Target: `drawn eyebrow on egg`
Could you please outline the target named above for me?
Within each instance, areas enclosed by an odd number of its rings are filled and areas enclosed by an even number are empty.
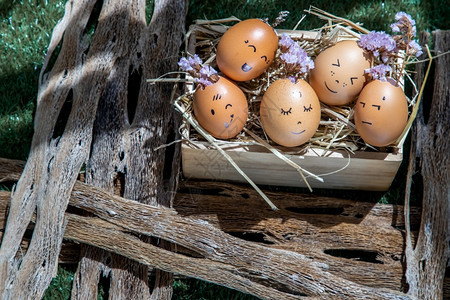
[[[337,64],[331,64],[334,66],[340,67],[340,63],[338,58],[337,60]]]
[[[380,105],[372,105],[373,107],[377,107],[378,110],[380,110]]]
[[[350,79],[351,81],[352,86],[353,84],[353,80],[359,79],[356,77],[351,77]]]
[[[264,59],[267,63],[267,56],[263,55],[263,56],[260,57],[263,58],[264,58]]]
[[[366,103],[364,102],[359,102],[362,104],[363,108],[364,108]]]
[[[226,110],[228,107],[228,106],[231,107],[233,106],[231,104],[227,104],[225,107]]]

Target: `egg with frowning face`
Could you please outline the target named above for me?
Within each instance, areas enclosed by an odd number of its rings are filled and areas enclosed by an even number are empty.
[[[216,59],[219,69],[228,77],[236,81],[246,81],[257,77],[263,73],[269,66],[273,60],[278,46],[278,37],[274,30],[271,26],[259,19],[247,19],[236,24],[227,30],[221,38],[216,50]]]
[[[296,84],[287,79],[279,79],[271,84],[263,96],[260,108],[260,119],[264,130],[271,139],[278,144],[283,146],[290,147],[298,146],[308,141],[315,133],[319,125],[321,112],[320,105],[317,95],[308,83],[303,80],[298,80]]]
[[[381,147],[386,146],[394,142],[402,133],[407,123],[408,113],[408,106],[406,97],[401,87],[396,85],[394,80],[390,79],[387,81],[375,80],[369,83],[363,88],[355,106],[355,114],[354,112],[355,125],[358,133],[365,142],[373,146]]]
[[[366,82],[365,69],[370,68],[370,57],[365,53],[363,49],[359,47],[356,41],[347,40],[349,41],[342,41],[328,48],[319,54],[314,61],[315,68],[310,71],[309,82],[317,94],[321,102],[331,105],[344,105],[353,101],[358,95]]]
[[[193,108],[195,117],[200,125],[213,136],[220,139],[228,139],[236,136],[243,128],[246,122],[248,113],[248,105],[245,95],[237,85],[231,81],[223,77],[219,77],[217,82],[204,88],[199,87],[194,94]]]

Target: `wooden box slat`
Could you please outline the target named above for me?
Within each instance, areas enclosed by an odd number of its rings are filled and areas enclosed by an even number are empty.
[[[304,155],[286,155],[292,160],[308,171],[319,176],[323,175],[323,182],[307,177],[308,182],[313,188],[344,189],[379,191],[388,190],[397,172],[402,160],[402,154],[401,150],[397,153],[368,152],[358,151],[353,154],[345,151],[315,149],[309,151]],[[256,184],[301,187],[307,186],[296,170],[261,146],[236,146],[231,143],[222,147],[238,165]],[[246,181],[219,152],[205,142],[189,142],[182,145],[182,163],[184,177],[191,178],[225,180],[240,182]]]

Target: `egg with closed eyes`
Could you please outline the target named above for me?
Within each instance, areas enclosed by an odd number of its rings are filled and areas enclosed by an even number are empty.
[[[271,140],[280,145],[287,147],[293,147],[301,145],[308,141],[315,133],[319,125],[321,113],[319,100],[316,94],[309,84],[303,80],[298,80],[295,84],[289,79],[278,79],[269,86],[261,101],[260,112],[260,119],[263,128]]]
[[[221,38],[217,46],[216,57],[217,64],[220,70],[229,78],[236,81],[246,81],[257,77],[263,73],[270,65],[274,59],[278,46],[278,37],[273,28],[268,24],[259,19],[247,19],[236,24],[228,29]]]

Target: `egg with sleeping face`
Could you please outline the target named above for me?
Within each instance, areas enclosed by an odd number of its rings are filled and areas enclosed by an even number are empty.
[[[387,81],[375,80],[367,84],[361,92],[356,103],[354,116],[355,124],[358,133],[365,142],[373,146],[381,147],[386,146],[394,142],[402,133],[407,123],[408,113],[408,106],[406,97],[401,87],[396,85],[394,80],[390,79]]]
[[[290,147],[298,146],[308,141],[315,133],[319,125],[321,112],[319,100],[316,94],[309,84],[303,80],[298,80],[296,84],[287,79],[279,79],[271,84],[263,96],[260,108],[260,119],[264,130],[271,139],[278,144],[283,146]]]
[[[247,120],[248,110],[248,106],[246,98],[241,89],[233,82],[223,77],[219,77],[219,80],[214,84],[207,86],[203,89],[199,87],[194,94],[193,108],[194,114],[199,124],[215,138],[224,139],[228,139],[236,136],[243,128]]]
[[[263,73],[269,66],[275,57],[278,45],[278,37],[274,30],[271,26],[259,19],[247,19],[236,24],[228,29],[221,38],[217,47],[216,56],[217,65],[222,72],[228,77],[236,81],[246,81],[257,77]]]
[[[366,82],[365,70],[371,67],[370,59],[369,55],[365,53],[363,49],[359,47],[356,41],[349,40],[347,41],[342,41],[328,48],[319,54],[314,61],[315,68],[310,71],[309,82],[317,94],[321,102],[331,105],[344,105],[353,101],[358,95]]]

